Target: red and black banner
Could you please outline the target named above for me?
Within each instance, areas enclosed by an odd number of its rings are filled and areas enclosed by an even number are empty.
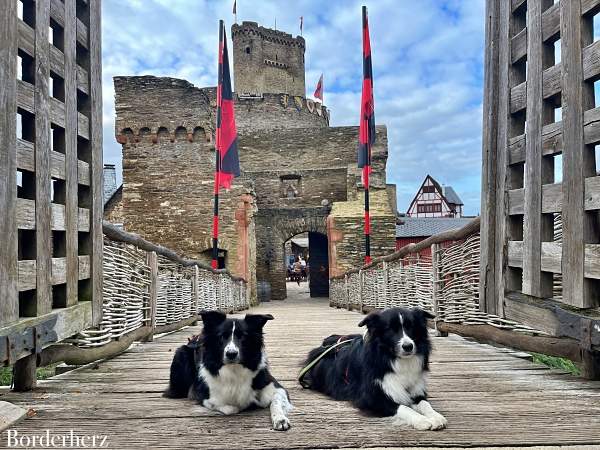
[[[320,99],[322,103],[323,99],[323,75],[322,73],[318,82],[314,93],[314,97]]]
[[[235,121],[233,95],[231,84],[230,71],[226,38],[223,24],[221,20],[221,25],[219,50],[219,72],[217,92],[217,115],[216,148],[220,158],[220,163],[218,168],[219,176],[219,186],[230,189],[233,178],[239,176],[240,172],[238,152],[237,133]]]
[[[367,181],[366,172],[370,172],[371,158],[371,148],[375,141],[375,124],[374,109],[373,86],[371,51],[369,32],[367,11],[366,6],[363,6],[362,11],[363,39],[363,79],[361,103],[359,142],[358,157],[358,167],[363,169],[363,182],[368,189]]]
[[[219,26],[219,53],[217,99],[216,142],[216,160],[214,194],[213,243],[213,258],[212,267],[217,269],[219,221],[219,191],[221,186],[228,190],[231,186],[232,180],[240,175],[236,125],[235,121],[234,106],[226,38],[224,24],[221,19]]]
[[[362,6],[363,64],[363,78],[361,104],[358,156],[358,167],[362,169],[362,180],[365,191],[365,223],[364,227],[365,239],[365,264],[371,263],[370,246],[370,234],[371,228],[369,206],[369,179],[371,171],[371,149],[375,142],[375,128],[372,63],[367,10],[366,6]]]

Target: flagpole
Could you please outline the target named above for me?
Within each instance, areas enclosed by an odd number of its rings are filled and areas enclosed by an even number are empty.
[[[219,22],[219,53],[217,99],[217,119],[215,139],[215,156],[216,160],[215,164],[214,189],[214,203],[213,226],[213,237],[212,260],[211,265],[213,269],[218,269],[218,246],[219,224],[219,202],[220,182],[221,160],[220,155],[221,137],[220,114],[221,116],[222,99],[223,65],[222,58],[224,30],[224,23],[222,19]]]
[[[371,227],[370,206],[369,202],[370,198],[370,178],[371,156],[371,137],[369,134],[369,125],[365,123],[366,133],[367,159],[365,167],[363,169],[363,178],[365,190],[364,215],[365,255],[365,264],[371,263],[371,254],[370,237]],[[363,44],[363,48],[364,48],[366,36],[365,35],[365,30],[367,26],[367,7],[362,5]],[[363,116],[361,120],[366,120]]]

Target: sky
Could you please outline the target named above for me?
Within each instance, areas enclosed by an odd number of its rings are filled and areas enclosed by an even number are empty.
[[[478,215],[480,210],[481,139],[482,113],[484,26],[484,0],[293,0],[237,0],[237,21],[255,21],[264,26],[278,29],[295,35],[299,34],[299,17],[304,16],[303,36],[306,41],[306,92],[310,98],[320,75],[324,74],[324,102],[331,112],[330,126],[358,125],[362,70],[361,53],[361,5],[368,5],[373,67],[376,124],[387,124],[389,153],[386,180],[397,185],[399,211],[404,212],[427,174],[454,188],[465,203],[465,214]],[[232,12],[233,0],[103,0],[103,77],[104,161],[121,167],[121,146],[115,141],[114,122],[114,90],[112,77],[120,75],[146,75],[167,76],[185,79],[199,87],[216,85],[217,68],[218,20],[223,19],[229,28],[234,19]]]

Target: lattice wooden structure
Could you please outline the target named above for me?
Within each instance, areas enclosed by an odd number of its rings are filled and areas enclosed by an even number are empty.
[[[591,320],[600,305],[600,230],[599,226],[600,182],[595,161],[596,146],[600,143],[598,123],[600,108],[595,105],[595,83],[600,77],[600,42],[594,39],[594,17],[600,10],[600,0],[487,0],[484,117],[483,143],[481,307],[484,311],[524,322],[555,335],[566,334],[570,325],[572,337],[579,339],[584,353],[590,353],[594,344],[600,344],[600,334],[591,327]],[[581,310],[581,320],[573,326],[550,310],[565,306]],[[559,214],[562,218],[562,241],[555,240],[554,219]],[[553,299],[555,279],[562,278],[562,297]],[[562,171],[562,181],[554,176]]]
[[[0,52],[2,59],[0,70],[0,209],[2,216],[0,223],[0,363],[11,363],[51,342],[63,339],[86,327],[100,322],[102,311],[102,131],[100,0],[6,0],[0,14]]]

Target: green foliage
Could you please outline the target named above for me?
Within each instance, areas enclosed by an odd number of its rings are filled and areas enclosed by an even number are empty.
[[[0,367],[0,386],[8,386],[11,384],[12,374],[12,367]],[[45,367],[37,368],[37,379],[41,380],[49,378],[55,375],[55,368],[57,364],[56,364]]]
[[[533,358],[533,362],[539,363],[543,364],[552,368],[564,370],[574,375],[580,375],[580,370],[571,360],[564,358],[550,356],[536,353],[532,353]]]

